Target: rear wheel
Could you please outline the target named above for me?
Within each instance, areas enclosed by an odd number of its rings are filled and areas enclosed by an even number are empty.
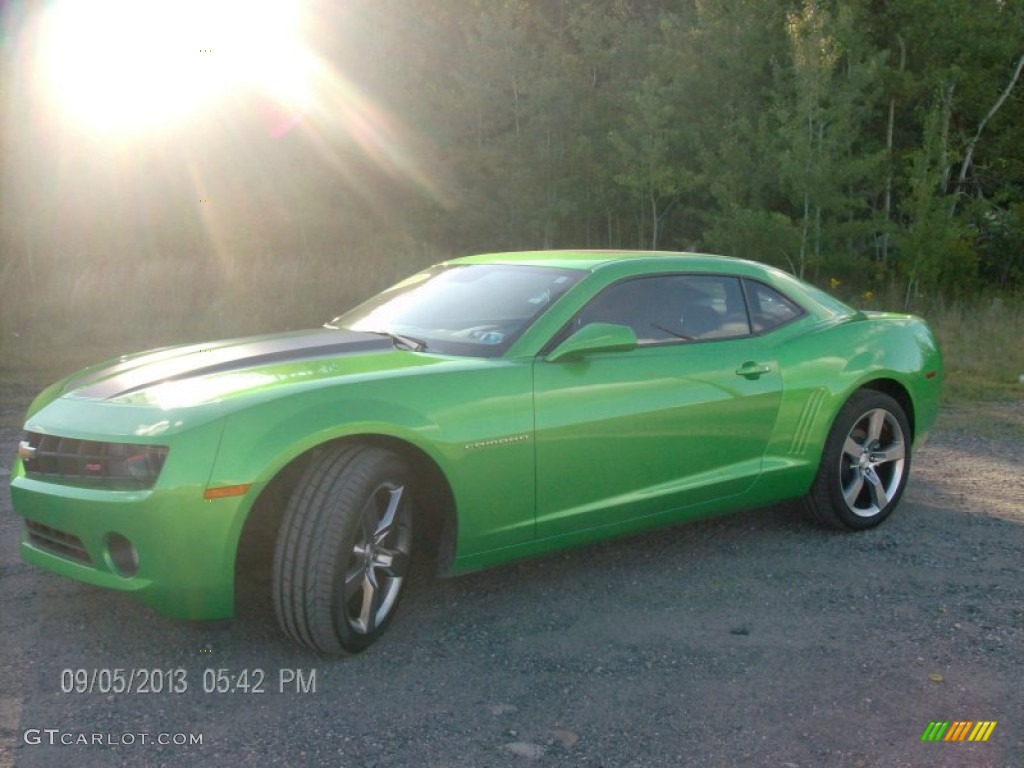
[[[272,584],[275,613],[286,634],[297,642],[324,653],[347,654],[362,651],[380,637],[395,614],[409,568],[413,542],[412,473],[398,456],[382,449],[357,445],[335,448],[315,457],[292,495],[284,513],[275,551]]]
[[[805,502],[808,509],[818,521],[831,527],[852,530],[861,530],[878,525],[894,510],[905,488],[910,468],[911,451],[909,422],[901,406],[890,396],[874,390],[860,390],[853,395],[840,411],[827,438],[819,471]]]

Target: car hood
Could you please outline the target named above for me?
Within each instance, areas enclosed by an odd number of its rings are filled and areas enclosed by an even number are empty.
[[[118,358],[85,370],[63,382],[61,394],[85,399],[122,400],[130,395],[160,385],[182,380],[216,376],[287,364],[294,361],[353,354],[384,351],[392,348],[392,342],[386,337],[375,334],[318,329],[314,330],[169,347]]]
[[[227,340],[206,344],[171,347],[120,358],[84,370],[60,382],[61,398],[165,407],[180,407],[205,403],[285,385],[415,365],[436,358],[396,350],[390,338],[378,334],[324,329]]]
[[[370,382],[416,374],[429,369],[465,368],[480,365],[480,360],[437,355],[397,348],[388,336],[359,332],[318,329],[158,349],[111,360],[73,374],[45,389],[28,408],[25,430],[87,440],[102,440],[118,437],[131,441],[181,433],[220,421],[231,413],[286,396],[345,383]]]

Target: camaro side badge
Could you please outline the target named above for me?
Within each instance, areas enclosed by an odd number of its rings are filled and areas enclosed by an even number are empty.
[[[17,452],[18,457],[23,461],[28,461],[34,458],[38,448],[33,447],[26,441],[20,441]]]
[[[530,434],[520,434],[518,435],[510,436],[480,441],[466,444],[463,449],[468,450],[507,445],[524,441],[529,440]]]

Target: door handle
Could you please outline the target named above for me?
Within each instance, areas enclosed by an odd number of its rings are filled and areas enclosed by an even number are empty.
[[[772,366],[764,363],[759,363],[752,361],[748,361],[741,365],[735,372],[738,375],[751,380],[757,379],[761,376],[772,372]]]

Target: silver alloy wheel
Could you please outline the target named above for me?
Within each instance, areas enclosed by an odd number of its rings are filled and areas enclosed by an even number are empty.
[[[866,412],[856,421],[846,437],[840,459],[840,479],[843,497],[848,509],[857,516],[867,518],[875,516],[888,505],[900,488],[905,470],[906,447],[904,433],[897,418],[886,409],[877,408]]]
[[[363,635],[370,634],[385,621],[396,603],[410,562],[412,539],[409,506],[402,504],[406,486],[384,483],[369,496],[360,516],[359,529],[344,575],[341,611],[352,630]]]

